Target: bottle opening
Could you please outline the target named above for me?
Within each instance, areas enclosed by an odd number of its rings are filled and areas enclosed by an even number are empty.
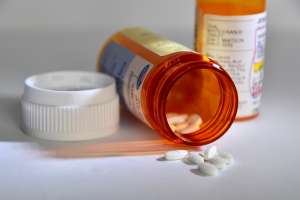
[[[207,67],[198,68],[196,67],[180,75],[174,81],[167,95],[164,112],[165,120],[168,130],[172,130],[173,134],[185,143],[191,145],[202,145],[210,143],[216,140],[225,134],[235,118],[237,107],[237,102],[236,91],[233,83],[227,73],[214,67],[205,68]],[[174,115],[176,114],[185,119],[174,120],[170,119],[170,115]],[[199,116],[202,120],[198,120]]]
[[[166,113],[176,113],[181,115],[186,114],[189,116],[193,115],[197,115],[201,117],[202,121],[199,125],[199,129],[203,129],[212,120],[216,113],[218,109],[220,104],[221,96],[220,84],[218,79],[215,74],[211,70],[203,69],[196,69],[188,72],[179,78],[172,87],[168,95],[166,103]],[[176,132],[179,133],[178,129]],[[200,123],[198,119],[198,123]],[[172,125],[176,125],[176,123]]]
[[[177,59],[172,59],[166,66],[162,66],[160,71],[156,71],[156,76],[151,77],[153,85],[147,86],[148,95],[148,100],[145,105],[149,111],[147,120],[153,129],[159,133],[163,137],[176,143],[199,146],[211,143],[223,136],[230,127],[234,120],[237,112],[238,101],[236,89],[234,84],[230,77],[222,67],[213,61],[206,57],[197,55],[195,57],[189,55],[181,58],[179,63]],[[191,127],[187,130],[181,131],[177,127],[180,123],[184,123]],[[168,118],[172,115],[179,115],[179,119],[171,120]]]

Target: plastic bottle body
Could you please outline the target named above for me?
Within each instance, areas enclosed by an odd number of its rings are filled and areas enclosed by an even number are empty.
[[[195,50],[214,59],[221,64],[231,77],[235,84],[239,95],[239,106],[236,120],[244,120],[256,117],[259,113],[260,101],[261,97],[264,72],[264,55],[266,36],[266,0],[243,1],[233,0],[196,0]]]
[[[117,81],[117,89],[119,92],[122,105],[125,107],[141,120],[147,124],[163,137],[176,143],[182,143],[190,145],[202,145],[210,143],[221,137],[230,127],[235,117],[237,109],[237,95],[235,87],[230,77],[220,65],[214,61],[179,44],[166,39],[142,28],[130,28],[121,31],[112,36],[106,43],[100,52],[98,59],[98,70],[109,74],[115,77]],[[192,133],[183,135],[173,132],[168,124],[166,116],[170,112],[182,113],[189,114],[199,114],[203,120],[200,130]]]

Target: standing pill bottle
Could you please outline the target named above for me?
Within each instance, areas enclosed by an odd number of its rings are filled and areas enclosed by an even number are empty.
[[[195,40],[195,50],[219,62],[229,74],[234,82],[238,92],[239,102],[238,110],[236,120],[244,120],[253,118],[257,116],[259,112],[260,103],[264,73],[264,58],[266,35],[266,0],[251,0],[247,1],[235,0],[197,0],[196,7]]]
[[[142,121],[148,125],[163,137],[176,143],[181,143],[191,145],[204,145],[212,142],[220,138],[230,127],[235,119],[238,103],[238,99],[236,89],[233,82],[228,74],[218,63],[211,59],[143,28],[128,28],[114,34],[104,45],[99,54],[97,67],[98,71],[104,72],[109,74],[116,78],[117,90],[120,96],[121,104]],[[173,132],[167,121],[166,113],[193,114],[201,115],[202,123],[199,130],[186,134],[182,134]]]

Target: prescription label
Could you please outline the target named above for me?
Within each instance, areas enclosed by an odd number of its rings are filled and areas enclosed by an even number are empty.
[[[266,11],[265,13],[243,16],[224,16],[205,14],[202,22],[203,24],[203,34],[201,52],[205,55],[212,58],[221,64],[224,69],[228,72],[234,82],[238,92],[239,102],[237,117],[248,117],[256,114],[259,110],[262,88],[264,72],[264,55],[266,39]],[[200,42],[194,41],[197,45]],[[198,40],[201,40],[199,35]]]
[[[100,72],[106,73],[116,78],[117,91],[120,97],[121,104],[129,110],[133,114],[147,124],[141,109],[141,99],[140,101],[141,90],[145,79],[148,74],[148,72],[152,69],[153,65],[144,59],[129,50],[116,42],[112,40],[104,49],[102,55],[99,65]]]
[[[121,31],[122,34],[136,42],[144,46],[155,53],[161,56],[180,51],[192,51],[192,50],[184,46],[173,41],[169,40],[150,31],[142,28],[137,27],[135,28],[128,29]]]

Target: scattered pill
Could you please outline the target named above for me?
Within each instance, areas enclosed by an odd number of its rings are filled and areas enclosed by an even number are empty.
[[[219,157],[223,158],[226,162],[227,164],[231,164],[233,161],[233,156],[230,154],[226,152],[218,152],[216,155]]]
[[[226,164],[226,161],[222,158],[217,156],[213,156],[215,157],[210,158],[210,163],[216,166],[217,168],[221,169],[225,168]]]
[[[175,132],[176,130],[176,126],[172,125],[169,125],[172,131]]]
[[[208,163],[202,162],[204,163],[199,163],[198,166],[198,170],[203,173],[209,175],[213,176],[217,175],[218,171],[218,169],[215,165]]]
[[[195,124],[199,125],[202,124],[202,120],[200,116],[197,114],[193,114],[189,116],[186,120],[189,124]]]
[[[210,146],[206,148],[204,155],[204,159],[206,160],[210,160],[210,158],[214,157],[216,155],[217,151],[217,150],[216,146]]]
[[[187,127],[179,131],[177,131],[181,134],[188,134],[199,130],[200,129],[199,125],[195,124],[191,124],[193,125],[190,125]]]
[[[166,160],[176,160],[181,159],[186,157],[188,153],[186,150],[177,150],[173,151],[170,151],[165,153],[164,156]]]
[[[184,122],[176,124],[176,131],[179,132],[183,129],[187,127],[188,125],[189,127],[189,123],[187,122]]]
[[[189,152],[189,153],[185,150],[178,150],[170,151],[165,153],[164,156],[166,160],[177,160],[182,159],[187,157],[188,160],[193,163],[198,164],[198,170],[204,174],[212,176],[214,176],[218,174],[218,169],[224,169],[226,166],[226,164],[231,164],[233,161],[233,156],[230,154],[226,152],[217,152],[217,150],[216,146],[208,146],[205,151],[203,156],[200,152]],[[170,124],[170,128],[174,128],[174,126],[176,130],[176,126]],[[210,162],[205,162],[203,161],[207,160]]]
[[[170,117],[177,116],[179,114],[175,113],[166,113],[166,117],[169,118]]]
[[[188,116],[187,114],[182,114],[174,116],[171,117],[167,117],[167,120],[170,125],[172,125],[184,122]]]
[[[194,163],[198,164],[204,162],[204,158],[199,155],[199,152],[189,152],[188,155],[188,160]]]

